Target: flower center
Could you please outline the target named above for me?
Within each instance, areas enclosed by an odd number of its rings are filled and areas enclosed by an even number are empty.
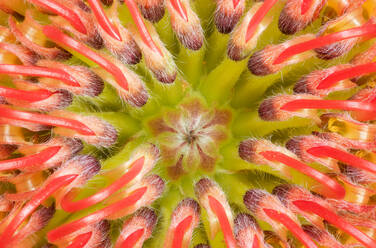
[[[231,111],[224,109],[208,109],[203,102],[196,98],[184,102],[173,109],[162,111],[162,115],[153,118],[148,124],[152,134],[161,149],[161,162],[166,169],[170,178],[177,179],[183,175],[195,173],[198,171],[206,173],[212,172],[219,158],[219,149],[221,145],[228,138],[229,134],[228,127],[231,120]]]

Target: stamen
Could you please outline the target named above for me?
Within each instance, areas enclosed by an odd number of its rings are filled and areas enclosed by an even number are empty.
[[[0,86],[0,96],[2,96],[6,98],[10,98],[31,102],[35,102],[45,100],[55,93],[53,93],[47,90],[42,89],[31,91],[20,90],[6,87]]]
[[[271,151],[267,151],[259,153],[267,159],[271,161],[277,161],[287,165],[314,179],[326,187],[329,192],[323,191],[328,197],[338,199],[343,199],[346,193],[344,188],[335,180],[305,164],[297,160],[279,152]]]
[[[128,8],[137,27],[142,40],[149,48],[157,52],[163,57],[163,53],[162,52],[156,45],[151,37],[149,32],[146,27],[142,17],[137,7],[137,6],[133,0],[126,0],[124,1]]]
[[[76,30],[84,34],[87,34],[87,31],[79,16],[71,9],[59,3],[52,0],[27,0],[34,4],[65,18]]]
[[[43,114],[34,113],[22,111],[17,110],[6,107],[0,106],[0,117],[28,122],[46,125],[51,126],[57,126],[66,128],[74,130],[83,135],[87,135],[92,136],[96,135],[92,130],[82,123],[76,120],[59,117],[51,116]]]
[[[263,210],[267,216],[268,216],[272,219],[277,221],[281,223],[294,234],[294,236],[298,238],[306,248],[317,248],[316,244],[312,241],[312,240],[302,229],[299,225],[288,216],[285,214],[272,209],[268,209],[264,208]]]
[[[256,31],[259,25],[265,16],[270,10],[278,1],[279,0],[265,0],[261,7],[259,8],[250,21],[247,28],[246,37],[246,42],[247,42],[252,38]]]
[[[236,243],[233,234],[231,224],[230,224],[226,213],[225,210],[222,205],[218,200],[213,197],[209,195],[208,197],[209,205],[212,210],[217,217],[219,221],[221,228],[222,232],[223,232],[226,244],[228,248],[236,248]]]
[[[144,235],[145,230],[141,228],[135,231],[128,236],[119,247],[124,248],[131,247],[135,247],[135,246],[143,235]]]
[[[367,63],[369,64],[364,64],[355,66],[348,68],[346,68],[342,70],[336,71],[328,76],[323,80],[321,81],[317,87],[317,89],[326,89],[330,87],[336,83],[337,82],[342,80],[354,78],[360,76],[361,76],[375,72],[376,72],[376,63]]]
[[[371,38],[376,35],[376,24],[364,24],[363,26],[349,29],[342,31],[330,34],[323,36],[307,41],[293,45],[287,48],[279,54],[279,56],[274,60],[273,65],[276,65],[282,63],[293,56],[303,52],[317,48],[337,42],[353,38],[359,38],[364,37]]]
[[[135,204],[139,200],[143,197],[147,190],[147,187],[143,187],[137,189],[132,192],[126,197],[119,201],[102,209],[88,215],[72,222],[65,224],[54,229],[47,233],[48,241],[53,242],[59,240],[72,233],[86,226],[97,222],[104,219],[108,216],[119,211]]]
[[[362,169],[376,174],[376,164],[375,164],[351,154],[329,146],[316,146],[318,147],[313,147],[307,150],[307,152],[315,156],[322,157],[329,157],[350,165],[354,167]]]
[[[78,87],[80,86],[76,79],[64,71],[57,68],[51,68],[35,66],[16,65],[10,64],[0,64],[0,74],[15,75],[31,76],[38,77],[42,77],[51,78],[55,79],[60,80],[66,84],[71,86]]]
[[[186,10],[184,5],[181,2],[181,0],[169,0],[174,9],[178,12],[182,19],[183,18],[187,23],[188,21],[187,10]],[[235,0],[233,1],[237,1],[239,0]]]
[[[87,244],[90,239],[92,235],[92,232],[87,232],[89,233],[84,233],[77,236],[67,248],[84,248],[86,244]]]
[[[13,236],[17,229],[28,216],[45,200],[52,195],[56,191],[72,182],[78,175],[67,175],[56,178],[53,180],[43,188],[36,193],[29,202],[28,201],[19,213],[15,216],[5,229],[0,237],[0,242],[1,246],[6,247],[10,243]]]
[[[89,207],[107,198],[126,185],[136,177],[141,171],[143,167],[144,163],[144,157],[141,157],[132,163],[129,170],[121,177],[117,180],[107,187],[88,197],[75,202],[72,201],[79,192],[70,192],[64,196],[61,202],[61,205],[64,210],[68,212],[75,212]]]
[[[92,9],[98,23],[107,33],[115,39],[122,41],[122,39],[118,29],[111,22],[105,13],[99,1],[100,0],[88,0],[88,2],[91,8]]]
[[[332,100],[310,99],[300,99],[298,100],[294,100],[287,103],[281,107],[281,110],[290,111],[295,111],[303,109],[332,109],[336,110],[355,111],[363,111],[372,113],[376,113],[376,103],[372,103],[350,100]]]
[[[70,37],[66,35],[57,28],[53,26],[48,25],[43,27],[43,33],[50,39],[57,43],[60,43],[72,49],[98,64],[111,74],[112,74],[119,85],[128,92],[128,82],[125,76],[119,68],[107,59]]]
[[[364,245],[369,248],[376,247],[376,241],[371,238],[363,232],[359,230],[336,214],[325,207],[313,201],[298,200],[293,202],[294,205],[303,211],[313,213],[319,216],[347,233],[352,236]]]
[[[7,160],[0,161],[0,171],[17,169],[21,170],[25,167],[38,165],[42,165],[42,164],[50,159],[56,154],[58,153],[61,148],[60,146],[54,146],[56,147],[51,147],[47,148],[40,152],[36,154],[19,158],[18,158]]]
[[[157,217],[156,213],[152,210],[148,208],[142,208],[136,212],[133,216],[124,223],[123,228],[119,237],[115,245],[115,248],[120,248],[137,247],[142,248],[144,241],[151,237],[153,230],[157,223]]]

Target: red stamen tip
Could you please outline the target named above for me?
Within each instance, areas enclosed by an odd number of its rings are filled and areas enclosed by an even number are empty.
[[[188,230],[192,222],[193,218],[192,216],[188,216],[177,225],[173,234],[173,241],[172,248],[182,248],[183,241],[185,232]]]
[[[187,12],[185,8],[182,4],[180,0],[170,0],[171,4],[173,7],[186,22],[188,22]],[[233,0],[235,8],[236,8],[235,2],[239,2],[239,0]]]
[[[298,224],[293,221],[290,217],[285,214],[272,209],[266,209],[264,208],[263,210],[268,217],[281,223],[289,230],[303,243],[305,247],[310,248],[317,248],[316,244],[312,241],[312,240],[302,229]]]
[[[301,162],[297,160],[279,152],[269,151],[264,152],[259,153],[267,159],[271,161],[277,161],[295,169],[304,174],[314,179],[323,185],[328,189],[327,196],[332,198],[339,199],[343,199],[345,195],[345,190],[342,185],[341,185],[336,181],[332,179],[324,174]]]
[[[325,89],[329,88],[337,82],[342,80],[349,79],[364,75],[371,73],[376,72],[376,63],[367,63],[369,64],[365,64],[359,65],[341,70],[340,71],[336,71],[321,81],[317,87],[317,89]]]
[[[367,235],[359,230],[349,223],[344,220],[339,216],[325,207],[313,201],[302,200],[298,200],[293,202],[294,205],[303,211],[310,212],[315,214],[326,220],[347,233],[352,236],[368,248],[372,248],[376,247],[376,241],[371,238]]]
[[[43,33],[50,39],[57,43],[62,44],[72,49],[98,64],[98,65],[102,67],[111,74],[112,74],[118,84],[124,89],[128,92],[128,82],[125,76],[121,70],[114,64],[107,59],[90,49],[81,43],[78,42],[72,38],[62,32],[62,31],[55,27],[50,25],[43,26]]]
[[[376,24],[364,24],[363,26],[349,29],[330,34],[323,36],[307,41],[293,45],[287,48],[277,57],[273,63],[273,65],[279,64],[285,61],[291,57],[300,53],[317,48],[341,41],[353,38],[365,37],[370,38],[376,36]]]
[[[128,8],[137,27],[140,34],[141,38],[146,45],[151,49],[158,52],[163,58],[163,54],[161,50],[157,47],[145,25],[144,21],[140,12],[136,4],[133,0],[126,0],[124,1]]]
[[[131,234],[124,240],[120,246],[122,248],[127,248],[134,247],[140,239],[145,232],[146,231],[142,228],[135,231]]]
[[[36,154],[19,158],[18,158],[7,160],[0,161],[0,171],[17,169],[21,170],[26,167],[31,166],[37,165],[41,165],[45,162],[52,158],[54,155],[58,153],[61,148],[61,146],[52,146],[54,147],[49,147]]]
[[[213,197],[209,195],[208,198],[210,207],[217,217],[219,221],[225,240],[226,244],[228,248],[236,248],[236,242],[233,233],[231,225],[227,217],[225,210],[222,205],[218,200]]]
[[[51,126],[57,126],[74,130],[78,132],[83,135],[87,135],[92,136],[96,135],[92,130],[82,123],[76,120],[58,117],[51,116],[43,114],[34,113],[21,111],[12,109],[7,107],[0,106],[0,117],[17,120],[20,120],[28,122],[41,124]]]
[[[301,15],[303,15],[308,11],[312,4],[313,0],[303,0],[302,2],[301,11]]]
[[[27,217],[31,215],[34,211],[42,202],[48,198],[55,192],[61,188],[67,185],[77,178],[78,175],[67,175],[59,177],[54,179],[35,194],[25,205],[22,209],[13,219],[8,225],[5,229],[0,237],[0,243],[5,247],[12,242],[11,240],[13,236],[17,229]]]
[[[376,174],[376,164],[373,163],[346,152],[332,147],[326,146],[319,146],[317,147],[313,147],[307,150],[307,152],[315,156],[322,157],[328,157],[341,161],[354,167],[362,169],[370,172]]]
[[[106,31],[106,33],[113,37],[115,39],[122,41],[121,35],[120,35],[119,31],[116,26],[114,26],[106,15],[99,0],[88,0],[88,2],[91,8],[92,9],[97,21],[102,28]]]
[[[87,31],[79,16],[71,9],[54,1],[48,0],[27,0],[34,4],[41,7],[46,9],[64,18],[78,31],[84,34],[87,34]]]
[[[51,68],[35,66],[16,65],[10,64],[0,64],[0,74],[20,75],[27,76],[43,77],[56,79],[61,81],[68,85],[76,87],[79,87],[80,85],[76,80],[75,78],[71,77],[71,75],[60,69],[56,68]]]
[[[256,31],[258,26],[265,16],[269,11],[278,1],[279,0],[265,0],[263,4],[257,11],[250,21],[247,28],[246,37],[246,42],[247,42],[252,38]]]
[[[18,99],[19,100],[30,102],[35,102],[44,100],[48,98],[52,95],[54,94],[54,93],[44,89],[35,90],[31,91],[27,91],[16,89],[0,86],[0,96],[2,96],[6,98]]]
[[[77,236],[67,248],[84,248],[86,244],[87,244],[90,239],[92,235],[92,232],[86,232],[88,233],[84,233]]]
[[[76,195],[70,192],[64,196],[61,202],[61,205],[64,210],[68,212],[75,212],[84,209],[93,205],[107,198],[123,187],[136,177],[142,170],[145,159],[143,157],[138,159],[132,164],[130,169],[121,177],[116,181],[107,187],[99,191],[95,194],[81,200],[74,202],[72,201]]]

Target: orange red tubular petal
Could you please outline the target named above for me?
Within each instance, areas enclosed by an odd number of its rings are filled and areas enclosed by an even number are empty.
[[[64,210],[68,212],[75,212],[84,209],[93,205],[107,198],[117,191],[123,187],[136,177],[141,171],[143,167],[144,161],[144,157],[142,157],[133,162],[128,172],[126,173],[116,181],[107,187],[99,191],[95,194],[81,200],[74,202],[72,201],[76,194],[69,193],[64,196],[61,202],[61,205]]]
[[[298,224],[293,221],[290,217],[285,214],[272,209],[266,209],[264,208],[263,210],[268,217],[281,223],[292,233],[293,233],[295,237],[299,239],[305,247],[310,248],[317,248],[316,244],[312,241],[312,240],[302,229]]]
[[[40,77],[42,77],[51,78],[59,80],[70,86],[79,87],[80,85],[76,80],[76,79],[64,71],[57,68],[51,68],[35,66],[16,65],[10,64],[0,64],[0,74],[17,75]]]
[[[223,207],[219,201],[213,197],[209,195],[208,198],[209,203],[210,207],[217,217],[219,221],[225,240],[226,244],[228,248],[236,248],[236,242],[234,237],[233,234],[232,228],[230,224],[225,211]]]
[[[43,32],[47,37],[53,41],[64,45],[72,49],[98,64],[100,66],[113,75],[117,83],[124,89],[128,91],[128,82],[122,71],[118,67],[108,60],[79,42],[65,34],[60,30],[56,27],[49,25],[43,26]]]
[[[350,29],[330,34],[323,36],[307,41],[293,45],[287,48],[277,57],[273,63],[273,65],[282,63],[291,57],[297,54],[327,45],[344,40],[354,38],[365,37],[370,38],[376,36],[376,24],[364,24],[363,26]]]
[[[136,25],[141,37],[141,38],[146,45],[151,49],[157,52],[163,57],[163,54],[161,50],[157,47],[145,25],[144,21],[141,14],[140,13],[136,4],[133,0],[126,0],[124,1],[128,8]]]
[[[41,165],[45,162],[49,160],[51,158],[57,153],[58,153],[61,148],[61,146],[53,146],[47,148],[36,154],[19,158],[4,160],[0,161],[0,171],[18,169],[22,170],[25,167],[37,165]]]
[[[248,42],[253,36],[256,31],[258,26],[265,16],[269,11],[278,1],[279,0],[265,0],[263,4],[257,11],[250,21],[247,28],[246,37],[246,42]]]
[[[339,199],[343,199],[346,193],[344,188],[336,181],[332,179],[326,175],[299,161],[286,155],[279,152],[269,151],[264,152],[259,153],[267,159],[271,161],[276,161],[284,164],[295,169],[304,174],[314,179],[323,185],[327,188],[328,192],[324,192],[331,198]]]
[[[192,222],[193,218],[192,216],[188,216],[178,224],[174,231],[173,235],[173,239],[172,248],[182,248],[184,236],[185,233],[189,228]]]
[[[48,98],[52,95],[54,94],[54,93],[44,89],[35,90],[31,91],[27,91],[16,89],[0,86],[0,96],[2,96],[6,98],[18,99],[19,100],[30,102],[35,102],[47,99]]]
[[[315,156],[320,157],[329,157],[343,162],[354,167],[368,171],[372,173],[376,174],[376,164],[373,163],[358,157],[354,155],[329,146],[317,146],[319,147],[314,147],[307,150],[307,152]]]
[[[70,223],[65,224],[54,229],[47,233],[48,241],[52,242],[61,239],[70,234],[88,225],[96,223],[101,220],[102,220],[108,216],[128,207],[134,205],[144,195],[147,190],[147,187],[143,187],[133,191],[130,195],[119,201],[102,209]]]
[[[76,120],[59,117],[51,116],[43,114],[21,111],[1,106],[0,107],[0,117],[11,119],[24,121],[28,122],[41,124],[51,126],[57,126],[74,130],[83,135],[89,135],[91,136],[96,135],[92,130],[82,123]]]
[[[43,201],[50,197],[56,191],[72,182],[79,175],[73,174],[75,175],[67,175],[55,178],[48,184],[38,191],[25,205],[21,210],[12,220],[7,226],[0,237],[0,248],[6,248],[10,244],[13,236],[17,229],[27,217],[29,217]]]
[[[362,111],[366,112],[375,113],[376,111],[376,103],[371,103],[358,101],[348,100],[332,100],[310,99],[300,99],[298,100],[294,100],[287,103],[281,107],[281,110],[291,111],[295,111],[303,109],[331,109],[351,111]]]
[[[342,80],[349,79],[360,76],[375,72],[376,72],[376,63],[369,63],[367,64],[363,64],[337,71],[331,74],[323,80],[321,81],[317,87],[317,89],[325,89],[329,88],[337,82]]]
[[[111,36],[115,39],[122,41],[121,35],[120,34],[117,28],[114,26],[106,15],[103,9],[99,0],[88,0],[88,2],[94,14],[99,25]]]
[[[352,236],[360,242],[365,246],[369,248],[373,248],[376,247],[376,241],[371,238],[367,235],[349,223],[344,220],[339,216],[325,207],[317,203],[312,201],[302,200],[298,200],[293,202],[294,205],[303,211],[313,213],[319,216],[347,233]]]
[[[34,4],[50,11],[64,18],[78,31],[84,34],[87,34],[87,31],[79,16],[71,9],[59,3],[52,0],[27,0],[30,2]]]
[[[120,247],[123,248],[127,248],[134,247],[140,239],[144,233],[146,231],[142,228],[135,231],[131,234],[121,243]]]
[[[187,23],[188,21],[187,12],[185,8],[182,4],[180,0],[170,0],[171,4],[176,11],[178,12],[182,19],[184,19]],[[233,0],[234,2],[234,7],[235,5],[235,1],[240,1],[238,0]]]
[[[84,233],[77,236],[67,248],[84,248],[86,244],[87,244],[90,239],[92,235],[92,232],[87,232],[89,233]]]

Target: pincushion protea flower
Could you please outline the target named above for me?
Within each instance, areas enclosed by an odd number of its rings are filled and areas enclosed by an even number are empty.
[[[234,0],[123,0],[27,0],[0,0],[0,134],[0,247],[117,247],[212,248],[305,247],[376,247],[376,154],[376,93],[375,89],[376,55],[376,2],[372,0],[274,0],[256,1]]]

